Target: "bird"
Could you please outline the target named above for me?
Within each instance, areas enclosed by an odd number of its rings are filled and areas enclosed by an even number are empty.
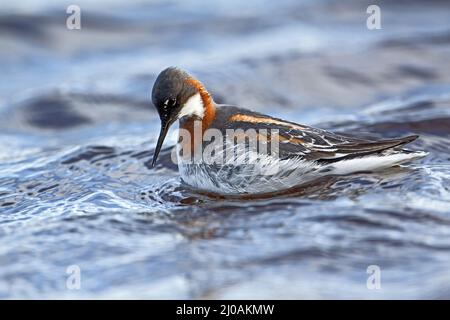
[[[177,160],[181,181],[186,185],[196,190],[228,195],[263,194],[288,189],[327,175],[346,175],[354,173],[378,171],[426,156],[428,152],[407,150],[403,146],[417,139],[419,135],[411,135],[399,138],[374,140],[344,135],[278,118],[236,106],[218,104],[200,81],[185,71],[177,67],[169,67],[160,72],[154,83],[151,96],[152,101],[159,115],[161,126],[152,161],[151,168],[155,167],[163,143],[170,127],[178,120],[179,124],[179,139],[177,145]],[[203,155],[209,145],[208,162]],[[253,139],[257,142],[250,148]],[[240,154],[244,149],[247,153]]]

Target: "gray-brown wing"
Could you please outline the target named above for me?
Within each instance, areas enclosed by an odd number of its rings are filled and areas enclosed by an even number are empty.
[[[373,141],[346,136],[337,134],[324,130],[315,128],[252,112],[244,109],[233,108],[221,116],[226,119],[221,119],[225,128],[246,130],[250,129],[254,129],[260,132],[264,128],[269,134],[273,129],[278,130],[279,138],[279,148],[281,158],[287,158],[300,157],[308,160],[332,162],[338,160],[364,156],[369,154],[376,153],[403,145],[417,139],[417,135],[400,138]]]

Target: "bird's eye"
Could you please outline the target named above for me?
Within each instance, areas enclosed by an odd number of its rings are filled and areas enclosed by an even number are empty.
[[[176,104],[176,99],[174,98],[170,98],[172,99],[169,99],[167,103],[168,107],[174,107]]]

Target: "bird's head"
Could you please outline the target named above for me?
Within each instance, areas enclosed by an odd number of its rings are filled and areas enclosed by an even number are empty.
[[[154,154],[152,162],[152,168],[155,164],[165,138],[170,127],[175,121],[184,117],[194,117],[202,120],[205,113],[205,105],[208,101],[205,102],[205,91],[208,98],[209,96],[203,86],[199,82],[184,71],[175,67],[171,67],[162,71],[158,76],[154,84],[152,91],[152,101],[158,112],[161,122],[161,128]]]

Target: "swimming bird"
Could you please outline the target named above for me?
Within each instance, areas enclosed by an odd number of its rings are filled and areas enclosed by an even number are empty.
[[[427,152],[406,150],[402,146],[417,139],[417,135],[391,139],[371,140],[343,135],[281,119],[235,106],[217,104],[202,83],[183,70],[175,67],[170,67],[159,73],[152,90],[152,101],[159,114],[161,127],[151,166],[155,165],[165,138],[171,125],[179,119],[179,140],[177,151],[177,162],[182,181],[191,187],[201,190],[221,194],[253,194],[273,192],[294,187],[326,175],[340,175],[379,170],[404,163],[425,156]]]

